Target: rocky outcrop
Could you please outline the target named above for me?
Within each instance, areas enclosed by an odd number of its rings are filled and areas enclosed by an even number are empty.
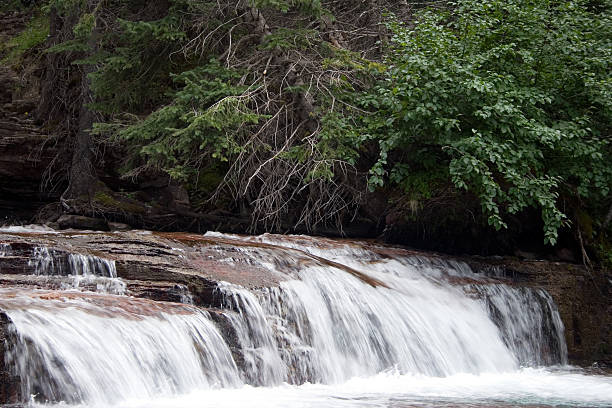
[[[77,229],[86,230],[109,231],[110,229],[109,225],[105,220],[97,218],[86,217],[77,215],[64,214],[56,221],[61,229],[68,229],[72,228]]]
[[[38,101],[38,91],[37,62],[28,65],[27,74],[17,72],[9,65],[0,66],[0,219],[18,220],[31,218],[40,207],[59,198],[59,192],[51,188],[56,174],[45,173],[58,154],[57,140],[50,137],[33,119]],[[22,31],[31,17],[28,12],[0,14],[0,41],[4,42]],[[43,191],[45,180],[51,182]],[[0,52],[0,60],[4,57]]]
[[[219,298],[215,293],[217,282],[224,281],[250,288],[274,286],[287,277],[280,274],[275,274],[254,262],[253,254],[235,247],[233,243],[218,239],[207,238],[200,235],[179,233],[155,233],[128,231],[108,234],[91,232],[45,233],[0,233],[0,254],[0,285],[25,287],[54,288],[58,282],[38,279],[40,263],[33,261],[39,248],[48,248],[47,256],[51,258],[56,269],[69,270],[70,254],[88,255],[114,261],[117,277],[124,280],[129,295],[165,301],[180,301],[181,297],[187,295],[191,296],[195,304],[202,306],[219,306]],[[258,251],[260,259],[282,263],[281,255],[276,250],[267,252]],[[304,255],[302,262],[316,262]],[[291,267],[286,267],[287,273],[291,273]],[[294,253],[290,258],[297,259]]]
[[[9,117],[3,117],[0,113],[0,216],[15,218],[30,217],[39,207],[58,197],[53,193],[41,193],[41,186],[48,163],[52,160],[53,148],[49,145],[44,145],[48,138],[39,131],[29,119],[19,120]]]

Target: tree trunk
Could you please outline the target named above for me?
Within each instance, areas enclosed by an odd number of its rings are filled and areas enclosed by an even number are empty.
[[[83,65],[82,70],[79,117],[78,128],[74,142],[72,159],[69,176],[69,184],[67,189],[62,196],[63,200],[77,199],[87,201],[91,200],[95,191],[100,189],[100,181],[98,180],[93,162],[94,158],[94,142],[91,133],[92,126],[95,121],[95,113],[87,106],[93,102],[94,96],[91,87],[91,81],[88,75],[95,71],[94,65]],[[96,42],[98,31],[95,27],[89,38],[88,43],[91,54],[96,52],[97,44]],[[90,0],[88,5],[92,6],[92,1]]]
[[[86,76],[94,70],[88,66],[83,69],[82,79],[81,102],[78,131],[76,135],[75,140],[69,178],[69,185],[63,196],[64,199],[83,199],[88,200],[95,189],[98,181],[95,173],[95,169],[93,163],[93,143],[90,131],[94,122],[94,114],[86,105],[92,101],[92,95],[89,78]]]

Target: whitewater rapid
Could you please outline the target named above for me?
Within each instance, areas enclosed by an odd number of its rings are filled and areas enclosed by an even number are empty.
[[[457,374],[447,377],[434,377],[419,375],[400,375],[394,372],[382,373],[369,377],[351,379],[344,383],[335,385],[315,384],[292,385],[286,384],[274,387],[257,387],[246,385],[236,388],[223,388],[211,390],[198,390],[182,395],[160,395],[155,398],[131,398],[111,404],[99,403],[80,405],[59,404],[55,405],[33,404],[37,408],[60,408],[69,406],[76,408],[224,408],[285,408],[289,407],[312,408],[389,407],[403,408],[418,407],[476,408],[481,407],[587,407],[600,408],[612,406],[612,377],[585,375],[567,367],[553,370],[526,368],[507,373]]]
[[[283,279],[277,285],[251,288],[219,281],[215,290],[220,304],[206,308],[194,306],[188,293],[183,304],[130,298],[112,260],[81,254],[61,254],[43,247],[36,249],[30,262],[39,278],[61,280],[60,290],[0,289],[0,309],[11,319],[9,352],[4,356],[14,375],[21,377],[22,391],[34,406],[121,407],[393,407],[432,406],[474,407],[483,406],[612,406],[612,377],[585,373],[568,366],[564,328],[552,297],[543,289],[518,287],[473,272],[466,264],[433,257],[411,256],[376,247],[303,237],[260,236],[245,237],[210,233],[205,237],[235,244],[215,261],[239,268],[255,266]],[[10,253],[11,247],[3,247],[0,256]]]

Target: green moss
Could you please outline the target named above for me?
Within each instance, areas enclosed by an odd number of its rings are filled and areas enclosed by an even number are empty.
[[[140,214],[145,212],[146,210],[143,206],[126,197],[125,200],[121,200],[117,199],[106,192],[102,191],[99,191],[95,193],[93,201],[106,209],[114,211],[121,211],[131,213],[135,213]]]
[[[108,206],[115,206],[118,202],[112,197],[106,193],[101,191],[99,191],[95,193],[94,197],[94,201],[100,204]]]
[[[8,65],[14,65],[19,64],[23,56],[27,51],[36,47],[44,43],[49,33],[49,21],[47,16],[43,15],[38,15],[31,20],[27,25],[25,29],[14,37],[10,39],[4,44],[0,46],[0,53],[5,55],[0,62],[0,63]]]

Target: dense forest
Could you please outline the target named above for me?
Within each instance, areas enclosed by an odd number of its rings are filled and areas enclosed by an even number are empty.
[[[393,1],[387,0],[51,0],[45,1],[5,0],[0,10],[4,19],[19,15],[24,25],[0,42],[0,65],[16,78],[12,99],[20,92],[34,99],[31,111],[20,110],[44,136],[41,145],[28,146],[31,151],[54,147],[44,161],[39,183],[45,197],[34,213],[39,222],[56,222],[63,212],[156,229],[217,229],[236,232],[298,232],[383,238],[388,241],[447,252],[491,254],[534,254],[575,262],[612,264],[612,76],[612,6],[608,0],[574,1],[528,0]]]

